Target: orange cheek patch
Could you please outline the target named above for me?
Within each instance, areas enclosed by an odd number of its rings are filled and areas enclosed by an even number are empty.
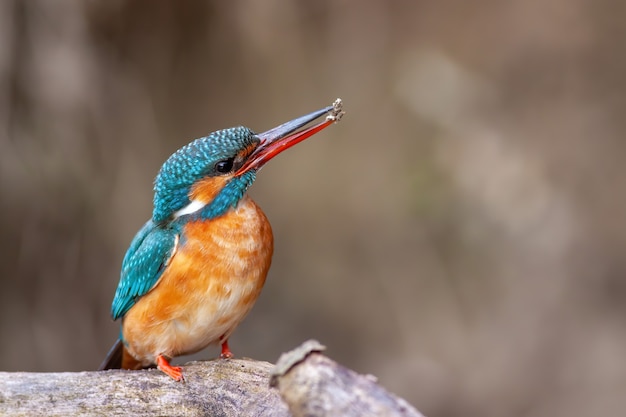
[[[211,202],[231,179],[232,175],[227,176],[209,177],[201,180],[194,184],[190,192],[190,200],[197,200],[206,203]]]

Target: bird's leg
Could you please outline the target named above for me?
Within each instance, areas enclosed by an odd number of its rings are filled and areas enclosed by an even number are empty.
[[[176,381],[184,381],[184,377],[182,372],[182,368],[177,366],[172,366],[167,358],[163,355],[159,355],[157,358],[157,367],[166,374],[172,378]]]
[[[228,339],[227,339],[221,344],[222,350],[220,356],[221,359],[229,359],[233,357],[234,357],[234,355],[231,351],[228,345]]]

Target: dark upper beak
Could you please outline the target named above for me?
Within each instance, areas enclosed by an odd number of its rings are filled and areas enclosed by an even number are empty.
[[[258,169],[271,159],[280,153],[322,130],[334,122],[339,120],[343,114],[341,100],[337,99],[333,105],[324,108],[292,120],[267,131],[256,135],[260,139],[260,143],[240,169],[237,171],[236,175],[241,175],[251,169]],[[307,128],[303,127],[325,115],[327,115],[325,120]]]

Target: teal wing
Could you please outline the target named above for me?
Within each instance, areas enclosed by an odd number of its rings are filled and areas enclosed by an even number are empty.
[[[112,318],[116,320],[126,314],[139,298],[147,293],[155,286],[176,249],[178,236],[175,231],[159,227],[150,220],[143,227],[134,238],[123,260],[120,281],[112,305],[111,312]]]

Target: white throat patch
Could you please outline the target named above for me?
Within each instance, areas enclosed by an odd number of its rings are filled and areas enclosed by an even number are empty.
[[[177,211],[173,215],[175,219],[185,215],[191,214],[196,212],[200,210],[206,206],[206,203],[203,202],[198,200],[192,200],[188,205]]]

